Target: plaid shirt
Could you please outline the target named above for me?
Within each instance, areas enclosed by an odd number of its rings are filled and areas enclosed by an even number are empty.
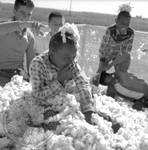
[[[57,79],[57,73],[59,69],[53,65],[50,61],[48,57],[48,52],[46,52],[34,58],[31,64],[30,69],[30,80],[32,84],[33,92],[33,96],[42,103],[48,103],[48,98],[50,98],[54,97],[60,93],[60,92],[64,92],[76,94],[77,95],[76,98],[80,103],[81,108],[82,112],[90,111],[93,110],[92,98],[90,90],[88,83],[83,77],[80,73],[80,70],[76,63],[76,65],[71,67],[75,76],[73,79],[73,80],[75,84],[75,88],[73,88],[77,90],[72,90],[69,85],[70,84],[61,85],[59,81]]]
[[[125,53],[130,53],[132,49],[132,47],[134,36],[134,31],[130,28],[128,28],[127,33],[126,35],[122,36],[118,34],[116,29],[116,25],[114,25],[108,28],[107,29],[105,34],[102,39],[101,45],[99,51],[100,60],[102,58],[107,62],[111,62],[109,61],[114,60],[118,57],[117,56],[121,55]],[[122,65],[117,67],[120,68],[122,71],[122,66],[123,68],[124,64],[120,64]]]

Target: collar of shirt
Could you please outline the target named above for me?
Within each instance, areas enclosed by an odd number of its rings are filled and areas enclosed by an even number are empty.
[[[119,43],[127,39],[129,39],[131,35],[127,32],[127,34],[123,35],[121,35],[119,31],[116,26],[117,25],[112,26],[110,29],[111,33],[111,37],[118,43],[119,41]]]
[[[116,27],[116,36],[120,35],[120,33],[118,29]]]

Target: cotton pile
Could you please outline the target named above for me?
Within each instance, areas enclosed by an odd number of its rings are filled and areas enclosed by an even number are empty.
[[[44,121],[43,116],[44,111],[43,108],[36,105],[35,100],[31,96],[31,85],[23,80],[22,76],[14,76],[11,81],[4,88],[0,88],[0,113],[1,111],[0,120],[0,135],[2,135],[0,139],[0,149],[6,148],[9,149],[8,145],[11,143],[15,144],[15,150],[30,150],[34,149],[41,150],[148,150],[148,114],[147,110],[143,111],[139,111],[133,110],[129,103],[121,101],[116,101],[116,100],[101,94],[95,94],[97,91],[94,92],[94,102],[95,112],[92,116],[93,125],[88,124],[85,120],[84,116],[80,110],[80,104],[76,100],[74,95],[63,93],[61,93],[54,98],[47,100],[52,104],[50,108],[59,112],[60,113]],[[5,110],[10,112],[9,116],[11,120],[11,124],[13,121],[18,129],[14,131],[23,141],[23,145],[17,143],[7,138],[3,129],[3,120],[2,115]],[[25,124],[28,118],[28,113],[31,117],[33,122],[37,123],[58,121],[61,124],[57,126],[56,130],[51,131],[40,128],[30,127]],[[117,133],[114,133],[112,127],[112,122],[106,120],[102,117],[98,115],[98,112],[102,112],[120,124],[121,126]],[[16,125],[19,123],[19,126]]]

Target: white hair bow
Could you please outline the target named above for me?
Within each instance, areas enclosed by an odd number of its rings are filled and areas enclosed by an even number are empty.
[[[76,44],[79,45],[80,36],[77,26],[74,24],[66,23],[61,27],[60,26],[59,30],[61,33],[62,39],[64,44],[65,43],[66,43],[66,35],[64,34],[69,33],[73,35],[73,39]],[[72,39],[72,37],[67,37],[67,38]]]
[[[131,4],[123,4],[119,6],[119,12],[126,11],[130,13],[132,9],[133,8],[129,5]]]

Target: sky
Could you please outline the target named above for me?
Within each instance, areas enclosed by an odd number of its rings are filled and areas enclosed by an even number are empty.
[[[116,14],[118,13],[118,9],[121,4],[130,3],[131,7],[132,5],[132,10],[131,15],[135,17],[136,16],[141,16],[145,18],[148,18],[148,0],[33,0],[35,4],[35,6],[39,7],[52,8],[66,10],[79,11],[95,12],[111,14]],[[0,0],[0,2],[7,2],[14,3],[14,0]],[[70,4],[72,4],[71,6],[70,8]]]

